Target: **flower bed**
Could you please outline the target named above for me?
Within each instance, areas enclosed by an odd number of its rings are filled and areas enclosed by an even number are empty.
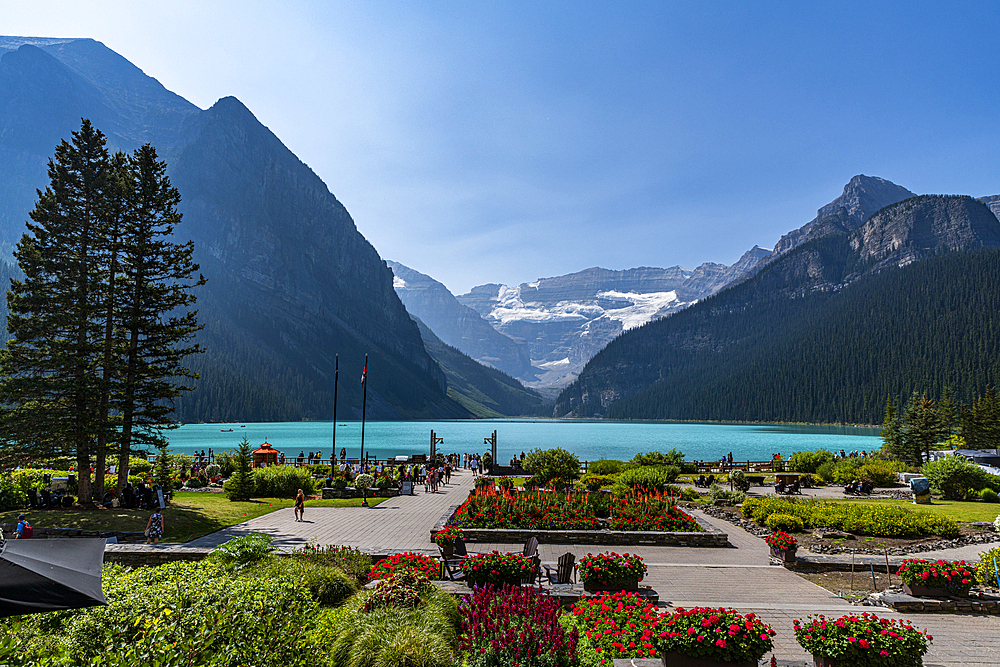
[[[601,665],[611,665],[616,658],[654,658],[657,654],[655,645],[664,615],[658,612],[657,607],[647,602],[637,593],[620,592],[605,596],[584,598],[575,603],[571,609],[577,627],[585,637],[585,641],[598,653]]]
[[[559,601],[546,592],[533,588],[485,586],[474,590],[471,596],[465,597],[458,608],[462,618],[462,632],[459,642],[460,648],[469,654],[468,665],[516,665],[526,667],[569,667],[580,664],[577,650],[578,632],[574,629],[566,633],[559,623],[561,610]]]
[[[924,631],[917,630],[908,621],[880,618],[873,614],[864,613],[860,615],[849,614],[834,620],[827,620],[825,616],[809,617],[810,622],[804,626],[799,619],[793,621],[796,640],[807,651],[818,657],[834,659],[843,665],[881,667],[908,667],[921,665],[923,656],[933,638]]]
[[[731,609],[719,608],[696,608],[689,610],[677,608],[676,612],[665,617],[660,627],[665,629],[659,635],[657,646],[661,654],[674,652],[686,656],[739,664],[750,663],[756,665],[764,654],[773,649],[772,637],[777,633],[752,613],[743,615]]]
[[[456,540],[463,538],[463,533],[461,529],[455,526],[447,525],[441,530],[435,533],[432,538],[438,546],[446,549],[454,546]]]
[[[975,583],[975,575],[964,560],[955,562],[942,560],[933,561],[917,559],[908,559],[903,562],[897,572],[904,584],[912,590],[916,587],[931,589],[940,589],[945,593],[957,596],[966,597]]]
[[[502,553],[495,550],[490,553],[471,555],[462,561],[462,569],[467,580],[473,585],[494,584],[517,584],[526,579],[533,578],[536,573],[536,567],[532,559],[517,553]]]
[[[611,552],[605,552],[596,555],[589,553],[579,561],[578,568],[586,590],[597,590],[601,587],[615,584],[616,589],[618,585],[627,590],[633,590],[636,584],[644,578],[647,567],[639,556],[626,553],[621,555]]]
[[[701,532],[702,528],[693,518],[678,508],[672,497],[660,493],[650,494],[633,492],[613,499],[608,507],[607,499],[600,493],[592,501],[590,493],[562,493],[550,491],[520,492],[494,488],[480,488],[475,494],[471,494],[456,512],[452,522],[464,528],[562,530],[598,530],[603,528],[630,531]],[[608,518],[601,518],[597,514],[606,510]]]
[[[395,553],[373,566],[368,576],[369,580],[383,579],[400,572],[411,570],[431,579],[439,579],[440,563],[434,558],[413,552]]]

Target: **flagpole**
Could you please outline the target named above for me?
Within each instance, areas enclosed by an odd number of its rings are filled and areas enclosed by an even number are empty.
[[[339,372],[339,353],[335,355],[335,384],[334,395],[333,418],[333,432],[331,458],[331,477],[334,473],[334,467],[337,454],[336,447],[337,406],[337,395]]]
[[[367,383],[366,378],[368,366],[368,355],[366,353],[364,370],[362,375],[363,397],[362,429],[361,434],[361,457],[360,462],[361,468],[361,472],[365,472],[364,465],[364,446],[365,424],[365,419],[367,395]]]

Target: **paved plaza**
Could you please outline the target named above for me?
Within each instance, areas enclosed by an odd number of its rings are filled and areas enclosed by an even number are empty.
[[[618,547],[540,544],[541,561],[553,564],[562,553],[573,552],[578,558],[590,551],[628,551],[642,556],[649,569],[643,584],[653,587],[665,608],[723,605],[758,614],[777,631],[774,656],[785,665],[812,664],[809,657],[794,640],[791,620],[814,614],[838,616],[850,612],[870,611],[897,619],[901,615],[884,608],[855,606],[780,566],[772,565],[764,541],[726,522],[695,512],[700,518],[729,534],[729,548],[658,547],[654,546]],[[213,547],[235,537],[252,532],[270,533],[280,548],[287,549],[307,543],[347,545],[374,552],[417,551],[435,555],[438,551],[429,538],[430,531],[453,507],[464,501],[474,482],[468,470],[460,470],[452,476],[452,485],[442,485],[439,493],[424,493],[420,486],[414,496],[392,498],[372,508],[306,508],[304,522],[294,522],[291,509],[280,510],[190,542],[185,547]],[[936,638],[925,658],[925,665],[968,666],[1000,665],[1000,617],[965,614],[912,614],[905,616],[918,627],[927,629]],[[470,543],[469,551],[520,551],[523,545]],[[936,554],[947,558],[974,558],[972,548]]]

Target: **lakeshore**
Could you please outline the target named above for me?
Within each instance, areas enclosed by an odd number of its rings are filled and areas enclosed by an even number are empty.
[[[582,462],[607,458],[629,460],[636,452],[681,450],[687,460],[717,461],[721,456],[732,453],[735,460],[769,460],[776,452],[786,456],[797,451],[823,449],[832,451],[877,450],[881,445],[878,428],[854,426],[699,422],[635,422],[541,419],[503,419],[499,420],[464,420],[369,422],[365,425],[365,451],[376,458],[387,458],[405,454],[428,453],[430,430],[445,439],[436,451],[461,453],[488,451],[482,440],[497,431],[498,460],[504,462],[523,451],[561,447],[577,455]],[[211,449],[216,453],[235,449],[244,436],[254,447],[266,441],[288,456],[318,451],[327,459],[334,448],[334,424],[328,422],[295,422],[186,424],[165,433],[171,451],[186,454]],[[359,457],[362,423],[337,421],[335,450],[346,448],[348,458]]]

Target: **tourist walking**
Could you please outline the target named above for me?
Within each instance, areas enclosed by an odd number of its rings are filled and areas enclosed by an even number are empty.
[[[302,489],[298,489],[297,495],[295,501],[294,509],[295,521],[303,522],[305,496]]]
[[[469,466],[471,470],[474,477],[478,477],[478,460],[474,455],[469,462]]]
[[[25,539],[33,537],[33,530],[25,514],[20,514],[18,517],[18,521],[14,533],[14,539]]]
[[[163,536],[164,530],[164,518],[158,509],[154,510],[148,521],[145,533],[147,537],[146,545],[152,542],[155,546],[158,542],[158,539]]]

